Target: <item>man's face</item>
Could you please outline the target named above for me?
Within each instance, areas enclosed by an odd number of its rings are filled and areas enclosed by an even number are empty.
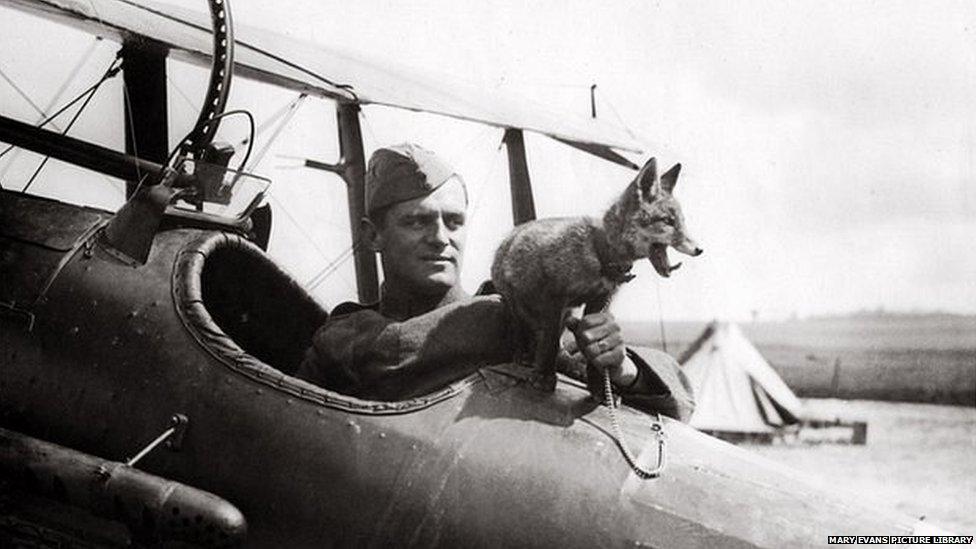
[[[403,287],[411,291],[426,294],[442,292],[458,284],[460,275],[466,231],[465,221],[466,197],[462,184],[456,178],[452,178],[428,196],[395,204],[386,212],[383,225],[375,228],[376,234],[373,246],[380,251],[386,284]]]

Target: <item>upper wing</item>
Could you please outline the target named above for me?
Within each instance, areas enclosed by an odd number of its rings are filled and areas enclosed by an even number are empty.
[[[611,149],[640,153],[641,145],[621,128],[604,121],[552,110],[519,96],[499,93],[427,71],[407,69],[321,45],[296,40],[262,29],[235,24],[235,60],[237,73],[246,77],[335,99],[434,113],[504,128],[516,128],[538,132],[617,163],[630,163]],[[212,48],[210,22],[206,14],[163,4],[128,0],[0,0],[4,4],[76,26],[98,35],[106,35],[121,40],[134,35],[151,39],[168,46],[173,54],[190,61],[208,65]]]

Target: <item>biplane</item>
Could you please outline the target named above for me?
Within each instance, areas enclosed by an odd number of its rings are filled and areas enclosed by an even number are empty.
[[[554,393],[541,393],[503,367],[485,367],[469,375],[432,380],[424,396],[392,402],[359,399],[292,377],[311,336],[330,313],[266,253],[272,215],[261,203],[268,180],[227,166],[235,150],[213,140],[234,77],[292,90],[335,104],[341,159],[318,166],[339,175],[347,184],[349,219],[363,217],[364,149],[359,110],[370,103],[438,114],[504,129],[515,224],[535,217],[523,133],[536,132],[611,162],[635,168],[619,151],[638,151],[641,144],[607,123],[530,106],[519,99],[355,59],[254,28],[233,26],[227,0],[210,0],[210,15],[133,0],[2,0],[3,10],[18,9],[55,23],[70,25],[121,44],[118,67],[127,83],[126,151],[118,151],[0,114],[0,141],[128,182],[126,202],[117,212],[82,206],[3,187],[0,210],[0,539],[15,545],[137,546],[173,543],[206,546],[262,546],[787,547],[822,545],[828,534],[876,532],[908,534],[919,528],[914,520],[837,496],[804,476],[666,418],[656,420],[625,406],[618,409],[620,427],[641,463],[667,463],[656,478],[640,478],[622,457],[607,409],[594,403],[583,384],[562,377]],[[204,108],[191,131],[171,149],[166,120],[165,70],[169,55],[211,69]],[[358,297],[365,302],[377,297],[377,271],[372,253],[354,249]],[[648,427],[657,420],[665,438]]]

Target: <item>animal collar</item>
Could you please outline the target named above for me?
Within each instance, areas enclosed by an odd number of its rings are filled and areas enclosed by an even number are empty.
[[[599,228],[595,240],[595,246],[599,260],[601,264],[601,275],[616,284],[622,284],[630,281],[636,276],[630,273],[633,265],[633,261],[625,260],[622,261],[617,259],[610,246],[605,229]]]
[[[634,263],[630,262],[608,262],[602,264],[602,275],[617,284],[621,284],[626,283],[633,279],[636,275],[629,273]]]

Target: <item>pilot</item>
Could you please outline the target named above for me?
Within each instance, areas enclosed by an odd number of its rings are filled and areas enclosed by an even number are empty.
[[[378,304],[343,303],[335,307],[326,323],[318,329],[296,376],[317,384],[362,399],[401,400],[426,394],[487,365],[512,362],[507,311],[499,295],[467,295],[460,283],[467,224],[468,195],[462,176],[432,152],[412,143],[378,149],[369,160],[366,176],[366,217],[362,221],[363,241],[380,255],[384,277]],[[559,355],[563,370],[578,370],[587,360],[601,371],[608,369],[613,385],[630,405],[686,421],[693,407],[688,385],[672,357],[658,351],[625,349],[618,324],[610,313],[595,313],[567,323],[574,337]]]

